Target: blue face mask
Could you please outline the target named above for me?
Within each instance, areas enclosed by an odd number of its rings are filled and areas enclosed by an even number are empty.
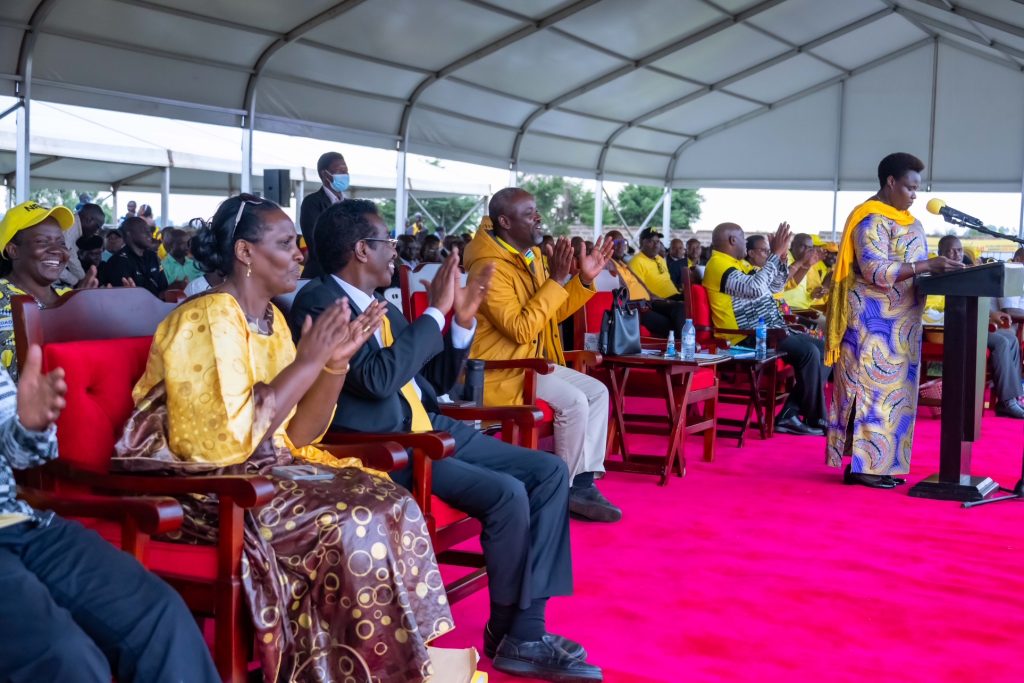
[[[332,181],[331,185],[334,190],[340,193],[345,191],[349,188],[350,182],[350,176],[347,174],[334,174],[332,177]]]

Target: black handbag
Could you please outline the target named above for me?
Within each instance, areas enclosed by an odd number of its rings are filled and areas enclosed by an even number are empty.
[[[636,308],[628,306],[628,291],[625,287],[613,291],[613,300],[611,309],[604,312],[598,341],[600,353],[608,355],[628,355],[641,353],[639,312]]]

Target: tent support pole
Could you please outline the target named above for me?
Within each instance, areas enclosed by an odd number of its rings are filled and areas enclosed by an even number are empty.
[[[831,241],[837,241],[837,227],[838,193],[840,185],[841,161],[841,154],[843,139],[845,98],[845,87],[846,81],[839,81],[839,95],[835,155],[835,159],[833,183],[833,195]]]
[[[297,232],[301,233],[300,221],[301,213],[301,204],[305,196],[305,172],[303,169],[303,174],[297,182],[295,190],[296,195],[295,210],[295,218],[294,222],[297,228]]]
[[[407,160],[406,140],[402,139],[398,143],[397,152],[395,210],[395,235],[405,234],[407,227],[406,222],[408,211],[407,178],[406,164]]]
[[[240,188],[242,193],[252,193],[253,156],[253,143],[255,120],[254,112],[255,106],[254,97],[246,116],[245,115],[242,137],[242,155]]]
[[[600,238],[603,232],[603,201],[604,197],[603,180],[599,175],[596,179],[596,187],[594,195],[594,215],[593,238],[595,242]]]
[[[166,227],[170,225],[169,210],[171,179],[171,166],[166,166],[163,171],[161,190],[161,227]]]
[[[667,238],[670,237],[671,225],[672,199],[672,189],[671,185],[666,185],[664,193],[664,200],[662,204],[662,229],[663,233]]]
[[[666,194],[663,192],[644,220],[639,228],[642,232],[649,224],[658,210],[658,209],[662,207],[665,201]]]

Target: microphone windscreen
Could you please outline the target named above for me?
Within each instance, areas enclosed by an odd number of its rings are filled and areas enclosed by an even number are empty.
[[[928,212],[936,215],[940,214],[941,209],[947,205],[943,200],[937,198],[933,198],[927,202],[926,208]]]

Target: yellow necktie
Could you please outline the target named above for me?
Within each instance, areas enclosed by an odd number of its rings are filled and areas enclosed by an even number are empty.
[[[425,408],[416,391],[413,380],[411,380],[401,388],[401,394],[410,406],[411,412],[411,432],[424,432],[432,430],[432,424]],[[394,340],[389,320],[386,315],[382,320],[381,331],[381,336],[384,347],[390,347]]]

